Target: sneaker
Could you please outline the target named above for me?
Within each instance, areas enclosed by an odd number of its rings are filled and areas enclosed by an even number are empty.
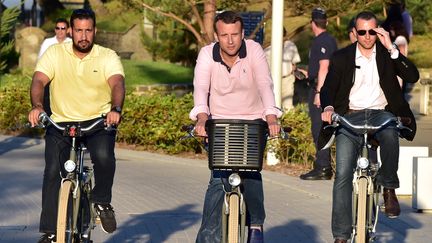
[[[94,205],[96,213],[99,218],[101,222],[102,230],[107,233],[111,233],[115,231],[116,229],[116,223],[115,214],[113,208],[110,204],[96,204]]]
[[[49,243],[56,242],[56,238],[54,234],[48,233],[46,233],[42,235],[39,240],[38,243]]]

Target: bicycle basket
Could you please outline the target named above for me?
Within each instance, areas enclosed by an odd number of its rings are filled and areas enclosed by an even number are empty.
[[[209,170],[230,170],[247,171],[251,170],[256,171],[261,171],[262,167],[263,157],[266,141],[267,123],[262,120],[236,120],[216,119],[214,120],[208,120],[206,124],[209,143],[209,154],[208,152],[209,166]]]

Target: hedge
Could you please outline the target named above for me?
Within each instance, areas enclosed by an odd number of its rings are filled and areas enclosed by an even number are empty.
[[[181,130],[181,126],[193,123],[188,116],[189,112],[193,106],[193,97],[190,93],[180,97],[158,93],[152,93],[140,96],[129,91],[126,96],[122,117],[122,121],[119,127],[117,139],[118,142],[133,145],[138,149],[175,154],[186,152],[202,153],[202,149],[197,141],[193,139],[180,139],[187,134]],[[299,105],[285,113],[281,119],[281,125],[291,127],[290,139],[286,141],[278,140],[272,142],[277,155],[283,163],[299,163],[310,166],[314,158],[314,148],[310,130],[310,120],[307,114],[307,106]],[[27,123],[27,114],[30,109],[29,92],[30,82],[28,77],[20,77],[26,81],[14,82],[3,82],[0,88],[0,132],[6,134],[37,134],[41,135],[42,131],[36,131],[26,128],[22,125]]]

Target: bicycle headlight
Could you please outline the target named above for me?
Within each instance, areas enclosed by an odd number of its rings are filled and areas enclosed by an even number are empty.
[[[64,166],[65,170],[69,173],[74,171],[76,167],[76,163],[72,160],[67,160],[64,164]]]
[[[236,173],[234,173],[230,175],[228,179],[228,181],[230,185],[235,187],[239,185],[241,183],[241,179],[239,175]]]
[[[361,169],[365,169],[367,168],[369,164],[369,160],[366,158],[362,158],[364,157],[360,158],[359,158],[357,162],[357,164]]]

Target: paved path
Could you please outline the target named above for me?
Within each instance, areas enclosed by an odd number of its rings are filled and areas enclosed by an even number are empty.
[[[93,232],[94,242],[106,242],[183,243],[193,242],[200,223],[203,198],[209,174],[206,161],[180,158],[148,153],[118,149],[116,150],[118,161],[114,190],[113,204],[115,208],[118,222],[118,230],[112,234],[104,234],[98,226]],[[44,140],[0,136],[0,243],[17,242],[36,242],[38,238],[38,223],[40,211]],[[273,172],[263,171],[267,218],[265,226],[265,234],[266,242],[274,243],[307,242],[332,242],[330,226],[331,196],[332,181],[301,181],[297,178]],[[398,219],[392,220],[382,217],[378,226],[379,238],[378,242],[429,242],[432,238],[432,214],[414,212],[411,208],[411,198],[401,198],[402,214]]]
[[[94,242],[106,242],[110,243],[127,242],[160,243],[184,243],[193,242],[200,224],[203,199],[209,177],[206,161],[180,158],[142,152],[117,149],[116,152],[118,161],[115,181],[113,202],[118,222],[118,230],[112,234],[104,234],[98,226],[93,232]],[[40,211],[44,140],[0,136],[0,243],[18,242],[23,243],[36,242],[39,236],[38,229]],[[264,171],[265,202],[267,217],[265,227],[265,238],[267,243],[326,242],[333,242],[330,228],[331,194],[332,181],[302,181],[297,178],[273,172]],[[378,227],[378,242],[398,243],[425,242],[432,242],[432,213],[422,213],[412,210],[410,197],[400,198],[402,213],[398,219],[391,220],[382,215]],[[418,131],[414,142],[401,141],[401,145],[410,146],[428,146],[432,156],[432,116],[418,116],[418,93],[414,93],[410,102],[418,121]]]

